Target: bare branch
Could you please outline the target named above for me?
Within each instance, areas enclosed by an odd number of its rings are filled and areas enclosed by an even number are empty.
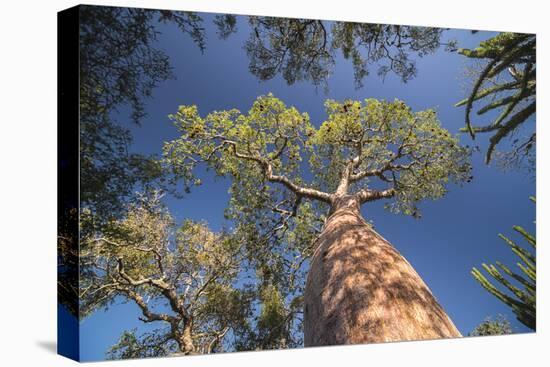
[[[277,175],[273,173],[273,168],[269,160],[258,155],[243,154],[237,151],[237,143],[230,140],[225,140],[224,143],[232,146],[234,155],[238,158],[257,162],[264,170],[265,176],[268,181],[282,184],[297,195],[319,200],[325,202],[330,203],[331,195],[322,191],[316,189],[304,187],[296,184],[287,177],[283,175]]]
[[[208,345],[206,350],[207,354],[211,354],[213,350],[220,342],[229,330],[230,329],[229,327],[225,327],[225,328],[215,334],[212,339]]]
[[[136,292],[130,289],[123,287],[119,287],[118,290],[126,294],[129,298],[133,300],[141,310],[144,317],[140,319],[144,322],[164,321],[172,324],[173,323],[177,322],[177,318],[166,314],[158,313],[151,312],[147,304],[140,295]]]
[[[177,313],[186,318],[189,317],[184,306],[174,289],[167,284],[163,280],[157,279],[146,278],[144,279],[136,280],[130,277],[124,270],[122,258],[118,258],[118,267],[119,275],[130,285],[135,286],[139,286],[147,284],[156,287],[168,301],[173,311]]]
[[[395,189],[393,188],[389,188],[381,191],[368,189],[366,189],[360,190],[356,195],[358,196],[361,204],[366,203],[364,202],[372,201],[384,198],[390,198],[394,196],[395,194]]]

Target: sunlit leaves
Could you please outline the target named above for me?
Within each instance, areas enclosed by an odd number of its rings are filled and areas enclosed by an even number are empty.
[[[145,358],[167,356],[177,351],[177,345],[169,336],[169,330],[163,329],[157,329],[152,332],[138,334],[137,329],[124,331],[116,344],[110,347],[106,354],[107,358],[112,360],[125,359]]]
[[[414,112],[402,101],[396,100],[392,102],[368,99],[363,102],[349,100],[341,102],[329,100],[325,104],[328,117],[311,140],[310,145],[313,152],[311,157],[312,169],[318,179],[322,180],[321,186],[333,191],[347,163],[355,158],[357,159],[354,172],[358,189],[367,186],[393,185],[396,191],[395,200],[387,206],[392,210],[411,215],[417,215],[416,203],[424,199],[437,199],[445,195],[447,183],[452,180],[459,182],[470,179],[469,151],[459,145],[458,140],[442,127],[434,110]]]
[[[270,283],[261,286],[259,290],[259,312],[250,328],[247,329],[237,343],[237,350],[249,350],[253,349],[257,350],[295,348],[301,345],[301,340],[300,333],[295,330],[300,328],[301,319],[299,317],[302,307],[302,297],[298,296],[293,298],[289,301],[285,299],[284,293],[275,285]]]
[[[459,145],[458,139],[442,128],[435,111],[431,109],[415,112],[402,101],[385,101],[368,99],[363,102],[347,100],[342,102],[327,100],[325,104],[327,118],[317,130],[310,123],[307,115],[285,105],[272,95],[258,97],[246,115],[234,110],[212,112],[204,118],[200,117],[196,106],[182,106],[176,114],[171,116],[182,133],[181,138],[165,144],[165,160],[186,183],[192,182],[193,168],[203,161],[220,175],[233,177],[232,204],[243,210],[254,208],[254,202],[259,199],[256,210],[274,198],[288,202],[293,201],[280,192],[281,186],[266,183],[265,164],[270,164],[272,169],[307,185],[305,177],[312,173],[314,178],[309,185],[331,193],[341,183],[345,171],[353,161],[350,183],[355,190],[390,187],[395,190],[395,199],[387,206],[393,211],[418,216],[416,203],[424,199],[439,199],[447,192],[447,183],[472,180],[468,161],[469,151]],[[239,196],[241,203],[234,202]],[[309,162],[309,171],[304,165]]]
[[[255,157],[266,157],[278,169],[288,174],[296,170],[301,158],[302,143],[312,128],[307,114],[301,114],[293,107],[288,107],[281,101],[271,95],[258,97],[247,114],[242,114],[236,109],[212,112],[203,118],[198,114],[197,106],[180,106],[177,113],[169,116],[182,133],[181,138],[164,144],[165,160],[176,174],[184,179],[187,188],[193,184],[193,170],[197,164],[204,162],[218,174],[223,176],[228,175],[238,177],[250,171],[250,163],[236,158],[235,153]]]

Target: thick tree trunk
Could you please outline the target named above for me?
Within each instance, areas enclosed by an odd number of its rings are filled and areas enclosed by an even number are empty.
[[[304,313],[304,346],[370,343],[457,337],[462,336],[432,294],[429,289],[412,267],[389,242],[376,233],[360,214],[358,198],[351,196],[346,196],[334,201],[333,208],[321,234],[317,241],[306,283]]]

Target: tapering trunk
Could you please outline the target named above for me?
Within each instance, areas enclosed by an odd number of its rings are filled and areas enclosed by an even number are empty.
[[[404,259],[392,245],[373,230],[360,214],[358,197],[344,196],[334,202],[330,215],[317,242],[306,283],[304,313],[304,346],[370,343],[456,337],[462,336],[434,297],[429,289],[409,263]]]
[[[195,353],[195,348],[193,343],[192,334],[192,329],[191,322],[188,322],[184,327],[182,332],[178,336],[177,340],[178,344],[181,354],[188,355]]]

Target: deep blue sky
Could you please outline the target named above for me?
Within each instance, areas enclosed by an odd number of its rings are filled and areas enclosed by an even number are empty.
[[[244,17],[238,19],[238,32],[225,41],[217,39],[210,15],[203,14],[208,37],[206,50],[203,55],[192,41],[173,26],[162,26],[158,44],[169,56],[177,79],[164,82],[156,89],[146,105],[147,117],[139,128],[129,124],[134,134],[133,151],[160,154],[163,142],[177,137],[177,132],[166,116],[184,104],[197,104],[202,115],[213,110],[236,108],[245,112],[257,96],[271,92],[300,111],[309,113],[312,121],[318,126],[325,118],[323,103],[325,99],[363,99],[367,98],[402,99],[415,110],[436,107],[443,126],[455,134],[464,123],[464,110],[453,105],[466,96],[464,69],[468,65],[462,56],[442,50],[417,60],[418,77],[405,84],[392,74],[383,81],[377,76],[376,65],[360,90],[355,89],[351,62],[344,60],[339,54],[327,93],[306,82],[288,86],[280,76],[268,82],[261,82],[248,72],[248,59],[242,47],[249,31]],[[517,260],[497,234],[502,233],[517,238],[512,232],[512,225],[520,225],[534,233],[535,206],[527,198],[535,193],[535,179],[514,171],[505,172],[483,163],[483,154],[477,153],[473,155],[474,181],[462,187],[451,186],[448,195],[439,201],[422,203],[422,218],[417,220],[401,215],[394,215],[383,209],[383,202],[370,203],[362,208],[364,217],[373,221],[377,231],[394,245],[407,259],[422,277],[464,336],[488,316],[504,314],[518,333],[527,331],[507,308],[484,290],[470,275],[471,268],[485,262],[501,261],[513,267]],[[123,330],[144,327],[138,319],[139,311],[133,304],[111,306],[108,312],[98,312],[81,322],[81,360],[104,360],[106,350],[117,341]],[[169,207],[178,220],[189,218],[207,220],[214,231],[224,226],[223,212],[228,200],[228,181],[220,180],[202,172],[203,185],[181,200],[168,199]],[[452,30],[444,33],[444,39],[457,39],[460,47],[473,47],[495,34],[487,32],[472,33],[465,30]],[[487,138],[480,135],[476,141],[484,153]],[[470,138],[464,135],[461,142],[472,145]],[[125,121],[128,117],[122,113],[118,120]]]

